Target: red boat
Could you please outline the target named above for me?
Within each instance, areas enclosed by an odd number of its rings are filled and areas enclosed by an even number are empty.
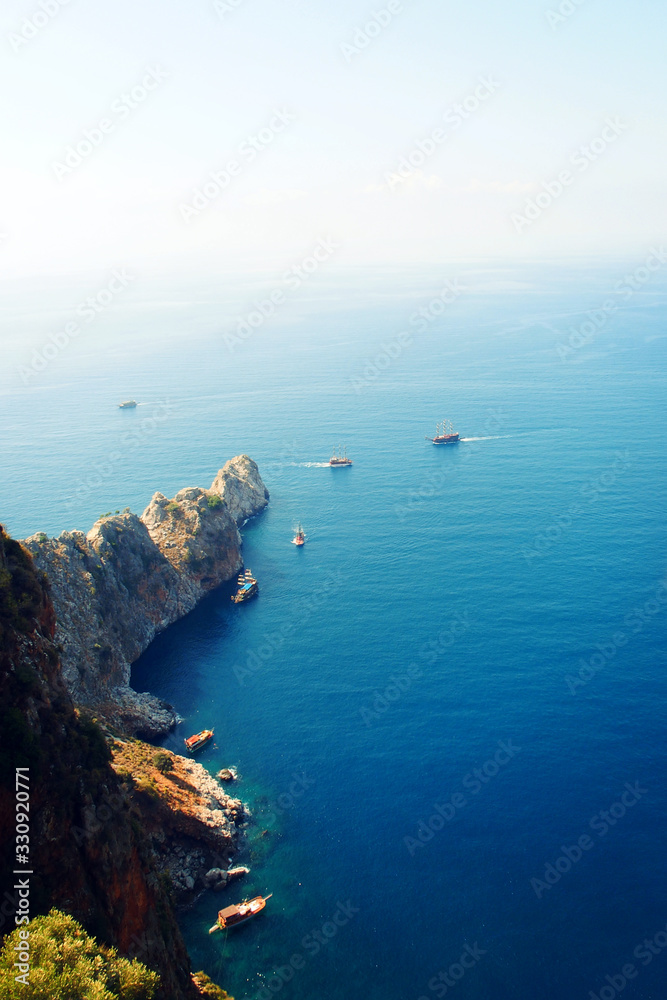
[[[271,898],[272,894],[270,894],[266,897],[258,896],[250,900],[245,900],[240,904],[233,905],[225,908],[219,911],[216,923],[209,930],[209,935],[221,930],[230,929],[244,923],[262,911],[266,904],[267,900]]]
[[[433,444],[437,445],[444,444],[454,444],[459,442],[460,438],[459,434],[454,431],[452,422],[444,420],[436,425],[436,436],[433,438],[427,437],[427,440],[431,440]]]
[[[187,750],[192,753],[204,746],[209,740],[213,738],[214,734],[214,730],[204,730],[199,733],[192,736],[184,740]]]
[[[303,546],[305,543],[305,534],[302,527],[300,522],[296,530],[295,536],[292,541],[296,546]]]

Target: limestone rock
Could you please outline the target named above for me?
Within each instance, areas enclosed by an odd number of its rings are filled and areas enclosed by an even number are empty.
[[[192,610],[206,593],[235,576],[242,564],[239,524],[265,507],[269,498],[255,462],[243,455],[230,460],[218,473],[210,490],[187,487],[170,500],[157,492],[140,518],[129,512],[100,519],[86,535],[75,530],[50,539],[41,533],[24,540],[38,567],[47,574],[57,622],[55,640],[62,648],[62,676],[75,703],[91,706],[126,731],[153,738],[167,731],[179,720],[172,707],[151,696],[136,693],[129,687],[130,667],[160,631]]]
[[[256,514],[268,504],[269,494],[261,478],[257,464],[245,454],[229,460],[216,476],[210,488],[212,492],[220,496],[238,525],[242,525],[244,521]]]

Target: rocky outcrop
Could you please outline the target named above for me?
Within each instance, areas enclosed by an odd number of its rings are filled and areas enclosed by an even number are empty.
[[[257,465],[246,456],[239,456],[228,461],[218,473],[210,489],[219,495],[225,503],[231,515],[239,526],[268,504],[269,494],[260,476]]]
[[[195,895],[209,887],[222,888],[229,879],[228,866],[237,850],[239,841],[248,819],[246,808],[240,799],[229,796],[202,765],[192,760],[163,749],[158,750],[138,740],[117,740],[112,745],[114,770],[121,779],[129,780],[129,793],[142,800],[143,830],[151,840],[157,867],[168,875],[176,903],[182,905],[191,902]],[[219,870],[221,874],[213,880],[206,876]],[[240,875],[246,870],[240,868],[235,874]]]
[[[170,499],[157,492],[140,518],[129,511],[100,519],[86,535],[79,531],[65,532],[55,539],[40,533],[24,540],[38,567],[48,576],[57,621],[55,639],[61,650],[63,679],[75,703],[92,707],[121,729],[149,737],[159,736],[178,720],[171,706],[148,694],[138,694],[129,687],[130,667],[159,632],[194,608],[203,595],[233,577],[242,565],[239,525],[265,507],[269,497],[255,462],[243,454],[227,462],[217,475],[210,489],[186,488]]]

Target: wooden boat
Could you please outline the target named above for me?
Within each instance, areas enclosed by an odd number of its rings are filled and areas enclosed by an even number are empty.
[[[295,536],[292,541],[293,544],[297,546],[303,546],[305,543],[305,534],[301,525],[300,522],[296,530]]]
[[[184,740],[186,748],[189,752],[194,753],[206,744],[209,740],[213,738],[214,734],[214,730],[204,730]]]
[[[258,585],[257,580],[253,577],[250,569],[246,569],[245,573],[241,573],[238,578],[238,587],[237,592],[230,599],[235,603],[242,603],[257,595],[258,591]]]
[[[227,930],[246,922],[263,910],[266,904],[267,900],[271,898],[272,894],[270,894],[266,897],[258,896],[250,900],[245,900],[240,904],[233,905],[225,908],[219,911],[216,923],[209,930],[209,935],[221,930]]]
[[[332,456],[329,461],[329,465],[332,467],[341,467],[350,466],[354,463],[346,456],[346,448],[341,453],[339,449],[334,448]]]
[[[438,423],[436,427],[436,434],[434,438],[426,437],[436,445],[449,445],[458,443],[460,439],[459,434],[454,431],[452,423],[443,419],[442,424]]]

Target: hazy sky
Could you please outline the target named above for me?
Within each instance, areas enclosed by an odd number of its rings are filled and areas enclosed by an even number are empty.
[[[662,0],[526,0],[449,2],[442,0],[115,0],[4,0],[0,14],[3,142],[0,252],[7,275],[152,261],[157,265],[279,268],[306,255],[322,236],[335,240],[339,263],[432,262],[456,257],[624,253],[642,255],[665,231],[667,145],[665,102],[667,4]]]

